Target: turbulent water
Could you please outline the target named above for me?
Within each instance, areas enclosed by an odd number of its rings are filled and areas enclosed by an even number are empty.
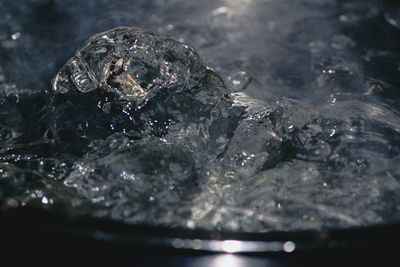
[[[8,1],[0,4],[0,208],[5,209],[33,206],[56,211],[71,217],[87,216],[111,219],[132,224],[158,225],[196,229],[258,232],[307,229],[340,228],[400,222],[400,106],[399,77],[400,6],[391,1],[243,0],[198,2],[194,1],[87,1],[80,3],[65,1],[31,1],[19,4]]]

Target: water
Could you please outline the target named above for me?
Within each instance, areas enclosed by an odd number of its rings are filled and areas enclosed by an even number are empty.
[[[145,224],[196,229],[259,232],[283,230],[342,228],[399,222],[400,218],[400,128],[398,78],[400,70],[398,48],[400,7],[393,1],[240,0],[199,2],[195,1],[88,1],[82,2],[33,0],[22,3],[0,2],[0,200],[2,209],[32,206],[58,211],[70,217],[88,216],[111,219],[132,224]]]

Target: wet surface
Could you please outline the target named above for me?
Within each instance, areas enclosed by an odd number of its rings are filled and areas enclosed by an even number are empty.
[[[400,161],[399,72],[400,6],[389,1],[319,1],[307,0],[285,1],[238,0],[201,3],[181,1],[137,1],[130,3],[115,1],[72,3],[68,1],[29,1],[23,4],[0,3],[0,168],[0,196],[2,207],[37,206],[61,212],[72,217],[85,215],[130,223],[213,230],[260,232],[283,230],[338,228],[399,222],[400,201]]]

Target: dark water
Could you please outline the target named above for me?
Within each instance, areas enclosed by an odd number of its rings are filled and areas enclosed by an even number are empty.
[[[22,3],[0,2],[0,201],[3,209],[25,206],[38,206],[72,216],[90,216],[114,219],[123,222],[191,228],[260,232],[279,230],[338,228],[398,222],[400,218],[400,108],[399,75],[400,7],[393,1],[270,0],[194,1],[49,1],[33,0]],[[121,26],[143,28],[155,33],[131,28],[112,29]]]

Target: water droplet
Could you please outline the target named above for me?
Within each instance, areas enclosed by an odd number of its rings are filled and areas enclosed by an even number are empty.
[[[385,12],[384,17],[386,21],[386,22],[395,27],[398,29],[400,29],[400,20],[399,16],[400,12],[398,9],[392,9],[392,10]]]
[[[225,178],[234,179],[236,178],[236,173],[233,171],[227,171],[229,172],[225,172],[224,176]]]
[[[47,197],[43,197],[41,201],[43,204],[49,204],[49,199]]]
[[[288,242],[285,242],[283,246],[283,250],[288,253],[290,253],[294,251],[296,246],[295,247],[295,243],[291,241],[286,241]]]
[[[20,32],[16,32],[12,34],[11,37],[12,40],[18,40],[16,39],[20,38],[21,34]]]
[[[234,91],[240,91],[245,90],[248,85],[251,81],[251,77],[244,71],[240,71],[228,77],[228,79],[230,82],[231,86]]]

